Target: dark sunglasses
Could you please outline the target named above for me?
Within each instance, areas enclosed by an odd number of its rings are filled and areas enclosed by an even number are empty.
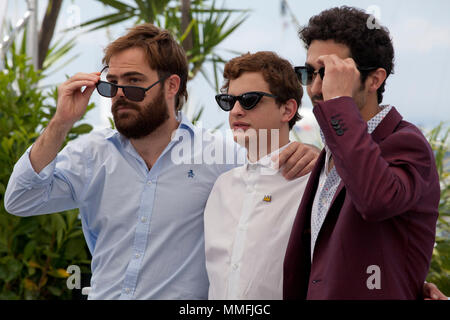
[[[225,111],[231,111],[235,105],[236,101],[239,101],[241,106],[246,110],[249,110],[255,107],[264,95],[265,96],[274,98],[278,98],[271,94],[263,92],[248,92],[238,96],[227,94],[219,94],[215,96],[217,102],[221,109]]]
[[[115,96],[118,92],[118,88],[121,88],[125,97],[132,101],[139,102],[143,101],[145,97],[147,91],[162,81],[168,78],[170,76],[165,76],[146,88],[134,86],[125,86],[119,85],[105,81],[100,80],[96,85],[97,90],[99,94],[105,97],[111,98]],[[102,71],[102,72],[108,68],[107,65]]]
[[[307,86],[311,84],[314,80],[317,74],[319,74],[322,80],[323,80],[325,73],[325,67],[321,67],[318,71],[315,71],[312,67],[308,66],[298,66],[294,67],[295,72],[302,85]],[[376,67],[357,67],[358,69],[361,73],[375,70],[378,68]]]

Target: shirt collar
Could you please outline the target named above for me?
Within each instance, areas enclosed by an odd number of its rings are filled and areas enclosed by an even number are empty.
[[[180,125],[174,133],[172,138],[172,142],[174,140],[179,140],[187,130],[190,134],[192,137],[195,133],[197,129],[192,123],[186,116],[183,112],[179,111],[178,110],[177,120],[180,121]]]
[[[274,164],[275,164],[272,160],[273,156],[278,154],[283,150],[290,144],[293,142],[288,142],[287,144],[267,155],[255,162],[250,162],[252,161],[248,160],[246,165],[246,170],[258,168],[256,167],[263,167],[271,169],[274,169]]]
[[[178,127],[174,133],[172,137],[172,141],[177,140],[182,136],[185,131],[187,131],[192,135],[194,134],[196,129],[183,112],[179,111],[178,110],[177,120],[181,122],[180,123]],[[105,139],[107,140],[111,140],[115,139],[119,140],[122,144],[124,147],[129,141],[129,139],[125,137],[116,130],[118,129],[114,129],[105,135]]]

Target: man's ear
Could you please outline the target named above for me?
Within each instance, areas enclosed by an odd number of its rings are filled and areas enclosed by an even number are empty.
[[[367,86],[369,92],[376,92],[381,85],[382,85],[385,80],[387,76],[387,71],[383,68],[378,68],[369,75],[366,81],[366,88]]]
[[[181,80],[179,76],[175,74],[173,74],[165,80],[165,84],[166,94],[168,94],[169,98],[171,98],[175,97],[179,90],[181,82]]]
[[[280,108],[281,116],[281,121],[284,122],[289,122],[295,115],[298,109],[298,107],[297,103],[295,99],[289,99],[289,100],[282,104]]]

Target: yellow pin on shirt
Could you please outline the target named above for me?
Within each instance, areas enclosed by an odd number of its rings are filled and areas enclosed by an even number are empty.
[[[263,199],[263,201],[267,202],[271,202],[272,197],[269,195],[265,195]]]

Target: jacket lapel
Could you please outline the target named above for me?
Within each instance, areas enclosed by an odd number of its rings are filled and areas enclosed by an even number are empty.
[[[308,199],[308,202],[302,203],[299,209],[303,207],[306,210],[308,218],[309,219],[311,215],[311,211],[313,202],[318,189],[319,181],[320,174],[325,164],[326,153],[324,148],[319,155],[317,162],[318,165],[315,166],[311,174],[305,194],[303,196],[304,199]],[[311,186],[308,185],[311,184]]]
[[[398,125],[402,120],[403,119],[399,112],[394,108],[396,107],[392,107],[392,108],[389,112],[372,133],[371,135],[374,141],[378,144],[388,136],[395,131],[395,130]]]
[[[325,157],[325,149],[323,149],[319,155],[316,166],[314,168],[308,181],[307,186],[304,193],[294,221],[292,231],[291,238],[298,239],[305,233],[310,233],[310,221],[312,205],[314,200],[315,195],[317,191],[319,180],[320,173],[324,165]]]

